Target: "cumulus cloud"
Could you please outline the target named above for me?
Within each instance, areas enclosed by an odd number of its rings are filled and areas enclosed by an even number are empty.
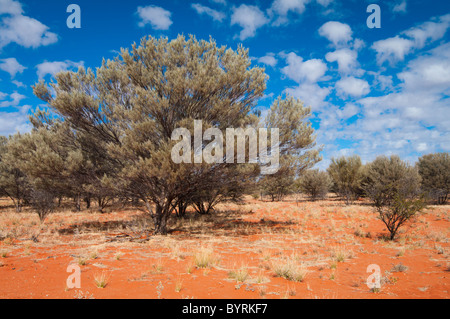
[[[0,70],[6,71],[6,72],[10,74],[13,79],[15,77],[17,73],[22,73],[26,68],[18,62],[16,58],[8,58],[4,59],[0,59]]]
[[[267,53],[265,56],[258,58],[258,62],[273,67],[278,63],[278,61],[275,57],[274,53]]]
[[[335,86],[338,93],[343,96],[360,97],[366,95],[370,92],[370,87],[367,81],[349,76],[351,77],[346,77],[341,79],[337,81]]]
[[[15,80],[11,81],[11,83],[12,83],[18,87],[26,87],[26,85],[22,82]]]
[[[303,58],[292,52],[286,55],[286,59],[287,65],[281,69],[281,72],[291,79],[299,83],[304,81],[312,83],[319,81],[323,77],[327,70],[327,65],[322,60],[318,59],[312,59],[304,61]]]
[[[399,37],[397,36],[383,40],[376,41],[371,47],[377,52],[377,62],[380,66],[387,60],[392,65],[399,61],[402,61],[407,54],[411,51],[414,45],[413,41]]]
[[[288,15],[290,12],[298,14],[302,14],[305,10],[305,6],[310,0],[275,0],[272,4],[268,11],[269,15],[277,17],[276,18],[272,25],[277,26],[288,23]]]
[[[401,83],[396,86],[387,94],[379,96],[363,97],[356,100],[354,104],[361,106],[360,116],[355,123],[348,125],[341,131],[332,127],[327,129],[333,138],[347,138],[355,142],[359,153],[368,159],[373,158],[376,154],[387,153],[399,154],[404,157],[411,156],[412,153],[421,154],[438,151],[450,151],[450,133],[448,129],[450,122],[449,94],[450,86],[450,43],[445,43],[411,60],[397,76]],[[387,80],[392,85],[391,78]],[[374,74],[375,78],[381,75]]]
[[[428,42],[432,42],[441,39],[445,34],[450,26],[450,14],[448,14],[438,18],[432,19],[435,21],[428,21],[419,25],[419,26],[411,28],[403,32],[407,37],[411,38],[414,42],[414,47],[419,49],[424,47]]]
[[[377,62],[380,66],[387,60],[392,66],[397,62],[404,60],[405,56],[413,52],[414,50],[423,48],[426,45],[443,38],[450,26],[450,14],[448,14],[440,17],[436,18],[404,31],[400,35],[383,40],[376,41],[371,47],[377,52]]]
[[[227,4],[226,0],[209,0],[212,2],[218,4],[225,5]]]
[[[319,35],[320,35],[326,38],[331,42],[332,42],[334,46],[347,45],[352,39],[352,31],[349,25],[336,21],[329,21],[322,25],[319,29]]]
[[[330,88],[323,88],[316,83],[322,80],[328,68],[327,67],[326,63],[319,59],[315,59],[305,60],[293,52],[287,54],[282,54],[286,61],[287,65],[281,69],[281,73],[298,83],[298,86],[285,89],[287,93],[300,99],[305,102],[305,104],[310,106],[317,110],[319,108],[323,106],[325,98],[330,94]]]
[[[23,11],[21,3],[17,1],[11,0],[0,0],[0,14],[4,14],[19,15],[23,13]]]
[[[447,43],[429,51],[429,54],[421,56],[409,62],[405,70],[396,75],[398,78],[403,81],[402,85],[405,90],[413,92],[424,91],[429,92],[439,92],[443,94],[449,94],[450,88],[450,43]]]
[[[28,119],[28,111],[32,108],[28,105],[23,105],[25,106],[21,106],[19,110],[15,112],[0,112],[0,135],[6,136],[14,134],[18,132],[23,133],[31,131],[31,125]]]
[[[392,11],[395,13],[406,13],[407,9],[407,1],[405,0],[400,1],[402,2],[397,3],[392,7]]]
[[[44,78],[47,74],[53,76],[57,73],[61,71],[65,71],[71,69],[75,69],[79,67],[84,65],[84,61],[76,62],[75,62],[68,60],[64,61],[57,61],[49,62],[47,61],[40,64],[36,65],[37,70],[37,74],[39,78],[40,79]]]
[[[358,65],[357,58],[358,55],[356,51],[347,48],[339,49],[333,52],[326,53],[325,59],[329,62],[337,62],[338,66],[338,71],[342,73],[350,73],[355,70]]]
[[[238,25],[243,28],[239,35],[240,40],[244,40],[251,37],[255,36],[257,29],[263,26],[269,22],[269,20],[261,10],[256,6],[243,4],[238,7],[233,8],[233,12],[231,18],[231,25]]]
[[[218,21],[221,22],[225,19],[226,15],[222,12],[220,12],[218,11],[202,5],[198,3],[195,3],[190,6],[200,15],[205,14],[211,17],[214,21]]]
[[[342,109],[338,109],[337,108],[336,113],[339,119],[347,119],[353,116],[358,114],[359,110],[359,107],[354,103],[347,103]]]
[[[49,31],[49,27],[48,27],[36,19],[23,15],[24,12],[21,5],[18,1],[10,0],[0,0],[0,15],[1,19],[0,24],[0,49],[11,43],[15,43],[26,48],[36,48],[40,46],[45,46],[57,42],[58,38],[56,34]]]
[[[171,19],[171,12],[160,7],[152,5],[143,7],[139,6],[137,12],[141,20],[138,25],[141,27],[145,27],[149,23],[153,29],[158,30],[168,30],[173,23]]]
[[[303,101],[307,106],[311,106],[315,111],[324,105],[324,101],[326,97],[330,94],[330,88],[324,88],[320,87],[317,83],[310,83],[306,82],[302,83],[295,87],[286,88],[285,92]]]
[[[332,2],[334,1],[332,0],[316,0],[317,3],[324,7],[326,7]]]
[[[27,97],[23,95],[16,92],[15,92],[11,94],[10,93],[8,100],[6,100],[4,99],[8,97],[8,94],[4,94],[4,93],[0,95],[0,99],[3,100],[5,100],[0,102],[0,106],[1,108],[8,107],[15,107],[19,105],[21,100],[25,99]]]

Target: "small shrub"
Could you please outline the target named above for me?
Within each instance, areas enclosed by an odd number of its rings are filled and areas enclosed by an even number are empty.
[[[290,257],[285,260],[277,260],[276,262],[272,262],[272,269],[276,276],[284,278],[291,281],[302,282],[305,278],[308,272],[306,268],[302,265],[299,265],[297,261],[292,257]]]
[[[419,158],[417,165],[419,173],[422,179],[421,183],[424,190],[428,193],[429,197],[438,204],[444,204],[447,202],[450,192],[450,158],[449,153],[435,153],[425,155]]]
[[[404,264],[400,263],[398,264],[393,266],[393,269],[392,267],[391,272],[406,272],[408,269],[408,267],[403,265]]]
[[[341,157],[337,159],[332,158],[331,163],[327,170],[330,177],[333,183],[332,190],[343,198],[346,204],[351,204],[361,193],[361,186],[363,167],[359,156],[355,155],[350,157]]]
[[[104,272],[100,273],[102,274],[98,274],[94,276],[94,281],[97,288],[104,288],[107,286],[109,279],[106,273]]]
[[[331,180],[327,172],[320,171],[317,169],[311,170],[306,171],[303,175],[297,182],[298,187],[300,191],[306,194],[314,201],[318,199],[322,199],[325,198],[331,186]]]
[[[217,260],[216,259],[213,253],[212,249],[202,247],[201,249],[197,251],[194,255],[194,262],[198,269],[199,268],[209,268],[215,264]]]
[[[244,266],[236,270],[234,270],[229,272],[228,275],[230,278],[234,279],[239,282],[243,282],[247,279],[249,275],[247,267]]]

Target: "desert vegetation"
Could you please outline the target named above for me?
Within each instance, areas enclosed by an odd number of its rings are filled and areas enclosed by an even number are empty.
[[[423,155],[414,165],[396,156],[380,156],[364,165],[357,155],[332,159],[327,171],[313,168],[321,159],[321,146],[316,145],[314,129],[308,120],[312,110],[292,96],[279,96],[271,106],[264,120],[254,108],[264,93],[267,76],[262,68],[252,67],[247,49],[219,47],[213,40],[205,41],[180,36],[174,40],[147,38],[120,53],[114,60],[104,61],[96,71],[80,67],[77,72],[65,71],[57,74],[55,83],[38,82],[33,92],[48,105],[45,110],[36,110],[30,118],[32,132],[0,138],[0,230],[1,250],[0,271],[12,272],[23,259],[37,264],[54,262],[41,256],[50,250],[59,258],[89,269],[90,289],[101,288],[100,296],[109,296],[108,291],[119,293],[118,287],[136,287],[137,283],[150,281],[156,285],[136,293],[161,298],[170,291],[164,287],[172,284],[169,297],[219,297],[279,296],[337,297],[324,295],[320,285],[330,286],[342,296],[355,297],[365,293],[365,268],[376,259],[391,272],[382,278],[387,297],[406,294],[391,274],[400,272],[399,276],[415,276],[423,270],[412,261],[417,257],[425,266],[435,284],[430,290],[441,298],[448,287],[440,280],[449,267],[448,252],[449,210],[446,204],[450,190],[450,162],[448,152]],[[174,162],[171,157],[175,142],[171,133],[182,126],[194,135],[193,120],[202,120],[202,134],[209,128],[279,128],[279,169],[273,174],[261,174],[261,161],[238,163],[236,151],[234,162]],[[191,156],[195,157],[196,149],[208,147],[209,140],[198,146],[191,140]],[[52,296],[69,292],[54,286]],[[399,262],[389,265],[392,258],[406,260],[408,267]],[[15,295],[16,290],[0,290],[0,294]],[[77,290],[75,297],[93,296]],[[125,260],[128,264],[129,272],[120,270]],[[239,143],[233,139],[228,146]],[[66,275],[63,268],[59,277]]]

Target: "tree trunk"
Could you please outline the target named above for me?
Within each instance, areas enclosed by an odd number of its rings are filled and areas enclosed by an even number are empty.
[[[153,218],[154,220],[154,225],[155,229],[154,230],[154,234],[165,235],[167,234],[167,222],[169,215],[169,211],[168,207],[158,205],[157,204],[155,213]]]
[[[78,212],[81,211],[81,195],[79,194],[77,194],[74,199],[75,205],[76,212],[77,210]]]
[[[86,204],[86,208],[89,209],[91,205],[91,198],[88,196],[84,198],[84,200]]]
[[[188,206],[187,202],[181,201],[178,204],[176,209],[175,209],[177,217],[181,218],[184,217]]]

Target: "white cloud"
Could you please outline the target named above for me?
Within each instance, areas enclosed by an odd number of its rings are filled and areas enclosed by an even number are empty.
[[[447,30],[450,26],[450,14],[447,14],[436,19],[435,18],[436,22],[432,21],[428,21],[419,25],[419,26],[411,28],[402,33],[411,38],[414,42],[414,47],[419,49],[424,47],[428,42],[432,42],[442,38],[445,34]]]
[[[333,52],[326,53],[325,59],[329,62],[338,62],[338,68],[339,72],[344,73],[350,73],[355,70],[358,65],[357,58],[358,55],[356,51],[347,48],[339,49]]]
[[[312,59],[304,61],[302,57],[296,55],[296,54],[292,52],[286,55],[287,66],[282,68],[281,72],[291,79],[299,83],[305,81],[312,83],[319,81],[323,77],[327,70],[327,65],[322,60],[318,59]]]
[[[270,66],[273,67],[278,63],[278,61],[275,57],[273,53],[268,53],[264,56],[259,58],[258,61],[260,63],[262,63]]]
[[[0,112],[0,135],[8,136],[17,133],[17,132],[24,133],[31,131],[31,125],[28,119],[28,112],[31,107],[28,105],[19,107],[21,108],[16,112]]]
[[[319,29],[319,35],[320,35],[326,38],[334,44],[334,46],[347,45],[352,39],[352,31],[349,25],[336,21],[329,21],[322,25]]]
[[[145,27],[149,23],[153,29],[158,30],[168,30],[172,23],[171,16],[171,12],[157,6],[152,5],[144,7],[138,6],[137,12],[141,20],[138,25],[141,27]]]
[[[399,37],[397,36],[383,40],[376,41],[371,47],[377,52],[377,63],[381,66],[386,60],[392,65],[398,61],[402,61],[407,54],[411,51],[414,45],[413,41]]]
[[[403,87],[408,91],[414,92],[421,91],[433,92],[450,93],[450,43],[447,43],[429,51],[429,54],[417,58],[409,62],[406,69],[398,74],[397,75],[398,78],[403,81]]]
[[[343,96],[360,97],[366,95],[370,92],[370,87],[367,81],[353,77],[347,77],[341,79],[337,82],[335,86],[338,93]]]
[[[373,86],[377,88],[381,91],[386,91],[384,90],[388,89],[392,90],[393,86],[393,77],[390,75],[384,75],[379,72],[368,71],[367,73],[373,76],[374,78]]]
[[[339,119],[347,119],[359,113],[359,108],[356,104],[352,103],[348,103],[343,107],[345,108],[336,110],[337,115]]]
[[[190,6],[199,14],[205,14],[213,18],[213,20],[218,21],[220,22],[224,20],[226,16],[223,12],[220,12],[216,10],[210,8],[197,3],[193,4]]]
[[[305,4],[309,2],[309,0],[275,0],[272,4],[268,11],[269,15],[276,15],[277,17],[273,24],[275,26],[277,26],[288,23],[289,21],[287,17],[289,12],[297,13],[298,14],[302,14],[305,10]]]
[[[0,0],[0,14],[4,14],[19,15],[23,13],[22,5],[17,1],[11,0]]]
[[[406,55],[413,52],[414,50],[423,48],[426,45],[443,38],[450,26],[450,14],[442,16],[426,22],[402,32],[401,35],[407,36],[405,38],[398,35],[384,40],[380,40],[375,42],[372,47],[377,53],[377,64],[382,65],[386,60],[392,65],[399,61],[403,61]]]
[[[392,11],[395,13],[406,13],[407,7],[407,2],[406,0],[402,0],[402,1],[398,3],[393,6]]]
[[[334,1],[332,0],[316,0],[316,2],[324,7],[326,7],[332,2]]]
[[[0,97],[0,99],[4,100],[4,101],[0,102],[0,106],[1,108],[6,107],[15,107],[19,105],[21,100],[25,99],[27,97],[23,95],[16,92],[13,93],[8,96],[10,100],[5,100],[6,95],[7,97],[8,95],[6,94],[2,94]]]
[[[83,61],[77,62],[75,62],[68,60],[64,61],[59,61],[47,62],[47,61],[40,64],[36,65],[37,70],[37,74],[39,78],[40,79],[44,78],[48,74],[52,76],[61,71],[65,71],[69,69],[76,68],[83,66],[84,62]]]
[[[22,82],[16,80],[12,80],[14,81],[12,81],[10,82],[14,84],[18,87],[26,87],[26,85]]]
[[[13,6],[8,10],[4,8],[0,7],[0,10],[7,14],[3,16],[0,25],[0,49],[5,46],[11,43],[16,43],[27,48],[36,48],[40,46],[45,46],[57,42],[58,38],[56,34],[52,32],[50,32],[48,27],[35,19],[22,15],[21,5],[19,10],[19,4],[15,1],[8,1],[2,0],[2,6],[13,3]]]
[[[309,83],[308,82],[299,84],[297,87],[286,88],[285,92],[303,101],[307,106],[311,106],[315,111],[323,107],[325,98],[329,95],[331,89],[327,88],[321,88],[318,84],[314,83]]]
[[[4,59],[0,59],[0,70],[6,71],[10,74],[13,79],[17,73],[22,73],[26,68],[17,61],[16,58],[8,58]]]
[[[218,4],[226,5],[227,4],[226,0],[209,0],[212,2]]]
[[[287,65],[281,69],[282,73],[299,84],[297,87],[286,88],[285,92],[302,100],[307,105],[317,110],[324,105],[324,101],[330,92],[330,88],[323,88],[318,85],[317,82],[323,79],[325,74],[328,69],[326,63],[319,59],[312,59],[304,61],[303,58],[297,55],[293,52],[286,54],[281,54],[286,60]]]
[[[236,8],[233,8],[233,12],[231,18],[231,26],[236,24],[243,28],[239,36],[240,40],[244,40],[251,37],[255,36],[257,29],[263,26],[269,22],[269,20],[260,9],[256,6],[242,4],[242,5]]]

